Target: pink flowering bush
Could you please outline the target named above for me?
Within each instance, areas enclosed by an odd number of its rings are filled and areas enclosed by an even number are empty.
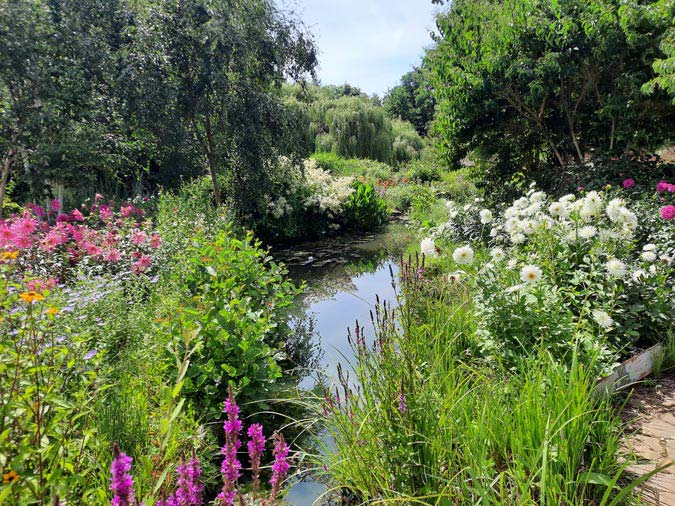
[[[110,203],[104,205],[98,197],[91,207],[64,212],[58,200],[52,200],[49,211],[36,204],[28,204],[21,213],[0,221],[0,251],[18,251],[20,271],[25,277],[45,279],[44,283],[51,284],[68,281],[77,270],[91,276],[106,273],[131,273],[136,275],[152,273],[155,254],[162,244],[162,236],[155,231],[150,220],[145,219],[143,210],[131,204],[124,204],[117,209]]]

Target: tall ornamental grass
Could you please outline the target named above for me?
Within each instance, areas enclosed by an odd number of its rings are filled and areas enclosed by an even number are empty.
[[[410,504],[530,504],[553,505],[609,504],[616,500],[627,505],[629,488],[622,493],[617,485],[622,469],[617,460],[621,422],[609,400],[596,394],[593,366],[574,359],[569,366],[560,365],[546,352],[533,349],[517,371],[498,366],[488,369],[478,365],[473,336],[476,327],[469,294],[462,284],[447,284],[432,297],[423,297],[424,268],[408,264],[403,267],[405,302],[396,311],[380,303],[373,319],[376,335],[368,336],[361,327],[349,338],[356,357],[350,373],[340,368],[340,385],[326,394],[323,405],[327,429],[335,444],[327,445],[318,461],[335,490],[346,491],[366,503],[391,502]]]

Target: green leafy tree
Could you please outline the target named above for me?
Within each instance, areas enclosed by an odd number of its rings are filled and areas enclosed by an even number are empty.
[[[183,127],[195,141],[198,151],[210,172],[216,204],[222,203],[220,175],[226,180],[230,198],[247,212],[251,211],[266,168],[276,153],[283,152],[287,117],[282,105],[273,92],[288,77],[296,79],[313,70],[316,63],[316,54],[311,38],[299,25],[285,17],[268,0],[168,0],[161,3],[159,9],[150,9],[139,32],[149,46],[140,53],[158,55],[157,71],[171,88],[173,106],[181,118]]]
[[[659,44],[669,23],[667,16],[654,14],[654,2],[607,0],[504,0],[456,0],[436,19],[440,34],[436,47],[427,53],[425,64],[429,70],[438,103],[435,129],[439,152],[452,164],[473,151],[493,160],[507,173],[580,163],[599,154],[614,156],[657,147],[671,135],[675,112],[663,93],[645,96],[640,87],[653,77],[651,63],[660,55]]]
[[[424,136],[428,133],[429,125],[433,119],[435,104],[432,88],[423,69],[417,68],[401,77],[401,83],[388,91],[384,98],[383,103],[386,112],[391,116],[400,118],[413,124],[420,135]]]

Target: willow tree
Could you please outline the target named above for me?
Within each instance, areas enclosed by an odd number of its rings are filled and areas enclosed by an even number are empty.
[[[211,177],[215,202],[220,205],[222,198],[219,180],[221,176],[227,181],[231,199],[244,213],[255,205],[255,195],[260,189],[263,170],[277,154],[285,149],[287,118],[284,109],[274,91],[288,78],[295,79],[312,72],[316,63],[315,49],[311,38],[302,26],[279,11],[271,0],[161,0],[148,13],[139,32],[139,44],[149,45],[145,53],[156,55],[156,61],[165,76],[165,85],[171,88],[173,104],[183,122],[183,126],[193,138]]]
[[[576,164],[598,154],[619,156],[630,151],[656,147],[669,137],[675,120],[675,111],[663,93],[645,96],[640,87],[654,76],[651,63],[661,55],[659,44],[669,23],[668,15],[654,16],[652,7],[657,1],[616,0],[456,0],[436,18],[440,34],[436,47],[428,52],[425,64],[429,70],[438,103],[435,130],[439,150],[450,162],[456,162],[472,151],[478,151],[500,162],[506,172]]]

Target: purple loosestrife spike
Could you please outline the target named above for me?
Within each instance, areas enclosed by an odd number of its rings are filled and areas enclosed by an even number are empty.
[[[203,486],[200,482],[201,469],[197,458],[193,457],[189,462],[185,462],[178,466],[177,471],[178,476],[177,483],[178,487],[173,497],[174,503],[168,503],[164,506],[202,506],[202,496]]]
[[[111,481],[110,490],[114,492],[111,506],[132,506],[134,501],[133,482],[133,477],[129,474],[133,459],[121,451],[116,442],[113,446],[113,461],[111,467]]]
[[[398,409],[400,413],[404,413],[407,412],[408,408],[407,406],[406,397],[402,390],[400,390],[398,396]]]
[[[223,411],[227,414],[227,418],[224,424],[224,428],[226,439],[225,445],[220,452],[225,456],[221,468],[221,472],[223,476],[223,487],[217,498],[220,504],[226,506],[232,506],[236,497],[236,484],[240,475],[241,465],[237,458],[237,451],[241,444],[239,437],[242,427],[242,422],[238,419],[239,409],[233,395],[232,389],[230,386],[228,398],[225,401]]]
[[[282,483],[290,467],[288,460],[289,447],[285,442],[282,434],[278,434],[274,450],[274,462],[272,466],[272,475],[270,482],[272,489],[269,500],[268,506],[272,506],[279,492]]]
[[[257,496],[259,485],[260,464],[261,456],[265,448],[265,438],[263,434],[263,427],[259,424],[252,424],[248,429],[247,434],[249,438],[249,442],[247,444],[249,457],[251,462],[251,466],[253,475],[253,483],[254,497]]]

